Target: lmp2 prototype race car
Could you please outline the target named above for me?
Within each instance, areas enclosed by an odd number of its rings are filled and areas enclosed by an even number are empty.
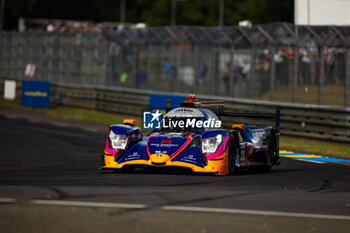
[[[105,147],[102,169],[124,169],[129,170],[134,168],[179,167],[190,169],[194,172],[212,173],[219,175],[226,175],[231,174],[237,169],[246,167],[254,169],[258,168],[265,171],[270,171],[272,166],[280,164],[279,149],[279,106],[276,112],[276,128],[269,126],[264,127],[258,126],[248,126],[241,124],[232,124],[232,129],[222,129],[219,117],[227,114],[223,111],[223,105],[208,102],[202,103],[190,98],[189,102],[182,103],[180,107],[171,110],[164,115],[159,128],[154,130],[146,136],[142,135],[140,128],[135,126],[135,120],[124,120],[124,124],[110,126]],[[158,118],[160,114],[156,112],[153,118]],[[230,115],[238,115],[234,113]]]

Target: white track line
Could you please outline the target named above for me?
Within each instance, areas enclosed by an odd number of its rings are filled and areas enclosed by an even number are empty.
[[[59,123],[53,123],[53,125],[61,127],[70,127],[68,125]]]
[[[90,128],[83,128],[83,127],[81,128],[87,131],[94,132],[98,132],[98,130]]]
[[[234,214],[260,215],[267,216],[288,217],[314,218],[319,219],[325,219],[346,220],[350,220],[350,216],[338,215],[315,214],[305,213],[287,212],[271,211],[249,210],[235,209],[213,208],[198,207],[176,206],[164,206],[160,208],[166,210],[182,211],[203,212]]]
[[[140,204],[131,204],[117,203],[113,203],[93,202],[89,202],[73,201],[69,201],[51,200],[33,200],[28,203],[32,204],[49,205],[72,206],[91,207],[98,207],[115,208],[119,208],[138,209],[142,209],[147,207],[146,205]]]
[[[327,162],[317,161],[304,159],[296,158],[291,158],[293,159],[301,161],[309,162],[314,163],[320,164],[324,164]]]
[[[0,203],[13,203],[17,202],[17,200],[12,198],[1,198],[0,196]]]
[[[350,216],[340,215],[317,214],[307,213],[290,212],[274,211],[250,210],[238,209],[216,208],[197,207],[183,206],[159,206],[158,209],[170,211],[198,212],[207,213],[237,214],[266,216],[285,217],[311,218],[318,219],[345,220],[350,221]],[[32,200],[27,203],[38,205],[47,205],[66,206],[89,207],[113,208],[132,209],[144,209],[153,207],[142,204],[135,204],[115,203],[93,202],[72,201],[52,200]],[[0,198],[0,203],[14,203],[18,200],[11,198]]]
[[[6,118],[13,119],[18,119],[18,117],[9,115],[5,115]]]

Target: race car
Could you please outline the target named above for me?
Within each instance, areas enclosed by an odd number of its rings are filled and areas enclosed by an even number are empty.
[[[248,125],[233,123],[231,129],[223,129],[219,117],[227,115],[243,116],[236,113],[228,113],[223,110],[223,105],[216,102],[198,102],[192,97],[188,102],[182,103],[180,107],[171,110],[164,115],[159,128],[152,131],[147,136],[143,136],[140,128],[135,126],[135,120],[124,120],[124,124],[111,125],[108,132],[103,159],[102,169],[131,169],[135,168],[178,167],[190,169],[194,172],[212,173],[219,175],[228,175],[241,168],[258,168],[268,172],[273,166],[280,164],[279,149],[279,106],[276,112],[276,127],[246,126]],[[155,114],[155,118],[159,116]]]

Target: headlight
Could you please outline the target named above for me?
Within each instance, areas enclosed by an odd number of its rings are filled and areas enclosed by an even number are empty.
[[[216,152],[219,146],[222,142],[222,136],[223,135],[219,134],[214,137],[203,139],[202,144],[202,152],[206,154],[212,154]]]
[[[109,138],[111,143],[111,147],[115,150],[124,150],[126,147],[128,139],[128,136],[126,135],[120,135],[116,134],[111,130],[109,134]]]

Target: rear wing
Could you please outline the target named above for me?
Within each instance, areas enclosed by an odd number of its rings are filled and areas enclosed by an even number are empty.
[[[183,102],[179,105],[182,107],[195,108],[202,108],[209,109],[212,111],[219,117],[224,114],[224,102],[222,101],[205,101],[197,102],[199,101],[194,101],[192,102]]]
[[[251,118],[268,118],[275,119],[276,130],[278,135],[280,134],[280,111],[281,107],[278,105],[276,106],[276,110],[275,114],[263,114],[251,112],[252,113],[243,113],[231,111],[228,111],[224,110],[224,102],[222,101],[197,101],[194,94],[191,94],[188,102],[183,102],[179,105],[182,107],[197,108],[204,108],[209,109],[215,113],[219,118],[222,116],[242,117]]]
[[[278,104],[276,107],[276,113],[274,114],[269,114],[251,113],[242,113],[231,111],[223,111],[222,114],[218,114],[218,116],[225,116],[238,117],[257,118],[266,118],[275,119],[276,130],[278,135],[280,134],[280,112],[281,108]]]

